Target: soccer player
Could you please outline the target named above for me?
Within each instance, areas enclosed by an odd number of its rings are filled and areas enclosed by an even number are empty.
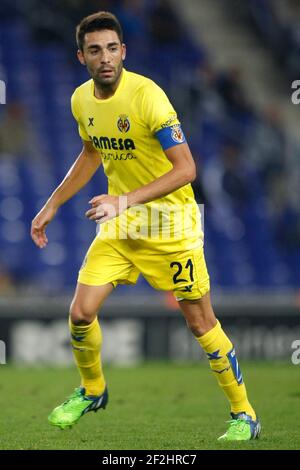
[[[126,51],[121,27],[116,17],[110,13],[102,11],[84,18],[77,27],[78,60],[86,66],[91,78],[75,90],[71,100],[72,110],[83,144],[82,151],[62,182],[56,189],[32,222],[31,235],[36,245],[41,249],[47,246],[46,226],[54,218],[59,207],[78,192],[87,183],[102,164],[108,180],[108,193],[93,197],[86,215],[91,220],[97,221],[101,229],[90,246],[79,273],[78,282],[70,310],[69,325],[74,356],[81,378],[81,385],[60,405],[53,410],[48,418],[51,424],[63,428],[72,426],[84,413],[107,407],[108,391],[101,363],[102,336],[97,314],[104,301],[118,284],[135,284],[140,272],[154,288],[173,291],[189,328],[207,355],[210,366],[230,403],[232,420],[226,433],[218,439],[227,440],[249,440],[260,436],[260,423],[249,401],[233,345],[216,319],[210,300],[210,285],[203,250],[203,233],[199,224],[200,216],[190,183],[195,179],[195,165],[176,114],[165,93],[152,80],[128,71],[123,68]]]

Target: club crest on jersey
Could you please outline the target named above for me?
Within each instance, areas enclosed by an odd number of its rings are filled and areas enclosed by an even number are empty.
[[[121,132],[125,133],[129,131],[130,127],[130,122],[127,115],[123,114],[121,115],[120,115],[117,122],[117,126],[120,132]]]
[[[184,137],[180,124],[176,124],[171,127],[171,137],[174,142],[180,143],[184,142]]]

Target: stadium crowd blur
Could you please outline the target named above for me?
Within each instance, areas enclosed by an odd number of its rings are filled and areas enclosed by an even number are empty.
[[[198,203],[205,203],[205,236],[206,254],[213,285],[220,288],[245,290],[295,288],[300,285],[300,213],[299,194],[300,172],[300,147],[289,134],[283,123],[280,108],[271,103],[262,113],[257,111],[242,88],[245,77],[237,65],[227,70],[216,70],[207,50],[197,44],[167,0],[84,1],[80,0],[33,0],[9,2],[5,0],[0,3],[0,77],[7,85],[7,104],[0,107],[0,290],[9,291],[15,285],[31,292],[61,292],[73,287],[84,254],[95,233],[95,226],[83,217],[90,196],[106,192],[105,176],[96,174],[91,184],[65,205],[48,229],[50,243],[46,250],[38,251],[30,239],[29,230],[31,220],[64,175],[80,151],[80,142],[70,110],[69,100],[74,88],[87,79],[86,70],[77,63],[74,27],[84,15],[103,9],[113,11],[123,25],[128,51],[125,67],[154,79],[164,88],[176,107],[199,169],[194,187]],[[295,13],[300,14],[298,1],[249,0],[249,20],[270,47],[270,52],[284,64],[287,78],[300,78],[300,37]],[[142,279],[139,287],[147,288]]]

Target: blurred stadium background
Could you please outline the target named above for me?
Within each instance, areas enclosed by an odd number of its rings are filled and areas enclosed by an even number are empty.
[[[102,173],[97,174],[91,183],[61,209],[56,219],[48,228],[49,246],[40,252],[33,244],[29,234],[31,220],[63,177],[82,148],[70,110],[70,97],[75,87],[89,78],[85,69],[77,62],[74,28],[83,16],[102,9],[113,11],[122,23],[128,50],[125,67],[154,79],[164,88],[178,111],[199,169],[199,176],[194,186],[198,202],[205,204],[205,246],[216,312],[236,344],[241,358],[291,361],[292,342],[300,338],[300,191],[300,166],[299,107],[291,103],[292,82],[300,78],[300,6],[298,1],[286,0],[187,0],[180,2],[173,0],[43,0],[0,0],[0,79],[6,83],[6,104],[0,104],[0,338],[6,345],[6,360],[29,364],[68,364],[72,362],[66,321],[69,304],[83,257],[95,233],[95,226],[83,217],[90,197],[105,192],[106,184]],[[171,296],[154,291],[141,278],[136,288],[119,287],[103,309],[101,316],[104,335],[104,361],[113,364],[133,364],[144,359],[198,360],[202,357],[198,345],[193,340]]]

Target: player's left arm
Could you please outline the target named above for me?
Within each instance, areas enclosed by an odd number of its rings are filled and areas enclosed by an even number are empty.
[[[173,167],[170,171],[161,176],[152,182],[127,194],[128,202],[128,207],[131,207],[135,205],[150,202],[156,199],[158,199],[166,195],[195,180],[196,176],[196,166],[191,152],[187,143],[181,143],[163,151],[171,163]]]
[[[181,143],[164,150],[166,156],[174,167],[166,173],[150,183],[124,195],[122,201],[120,210],[120,196],[102,195],[94,197],[89,203],[93,206],[86,214],[89,219],[103,222],[119,214],[128,208],[136,205],[146,203],[162,197],[177,190],[181,187],[195,180],[196,176],[196,166],[191,152],[187,143]]]

